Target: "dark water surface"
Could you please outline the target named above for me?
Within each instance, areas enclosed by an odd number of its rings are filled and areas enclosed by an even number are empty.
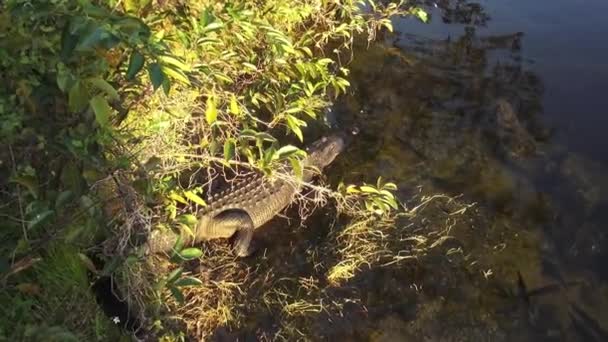
[[[334,107],[344,124],[359,123],[362,134],[340,166],[349,171],[347,179],[368,181],[381,175],[398,183],[405,201],[409,190],[419,186],[430,193],[462,194],[464,199],[475,203],[481,224],[457,227],[452,232],[467,257],[448,266],[427,265],[426,278],[420,280],[428,289],[416,313],[395,310],[382,318],[376,340],[487,341],[608,341],[608,144],[606,140],[608,121],[608,1],[566,1],[494,0],[475,3],[464,1],[440,1],[426,4],[433,10],[429,25],[409,19],[394,19],[395,32],[368,46],[361,44],[356,49],[350,78],[354,90]],[[419,281],[388,276],[379,281]]]

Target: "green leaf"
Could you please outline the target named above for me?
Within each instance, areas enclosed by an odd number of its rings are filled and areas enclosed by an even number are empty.
[[[360,193],[360,190],[354,185],[348,185],[346,189],[346,192],[350,194],[359,193]]]
[[[58,63],[57,68],[57,74],[56,81],[57,79],[57,84],[60,90],[65,93],[74,82],[74,78],[69,69],[62,63]]]
[[[210,24],[214,19],[214,17],[210,9],[208,8],[207,8],[200,14],[199,25],[202,29],[203,28]]]
[[[191,277],[183,277],[175,282],[174,285],[178,287],[193,286],[199,286],[203,284],[203,282],[197,278]]]
[[[191,85],[190,81],[186,75],[181,71],[168,67],[162,67],[162,71],[167,75],[187,85]]]
[[[179,235],[178,235],[176,240],[173,246],[172,245],[173,256],[177,256],[179,251],[181,251],[183,248],[184,244],[184,240],[181,234]]]
[[[306,126],[306,123],[290,115],[286,115],[288,126],[293,133],[298,137],[301,142],[303,142],[303,134],[301,129],[300,126]]]
[[[213,22],[204,27],[203,30],[205,32],[212,32],[218,30],[224,26],[222,23],[218,22]]]
[[[282,147],[276,152],[280,159],[281,158],[287,157],[296,153],[302,151],[302,150],[295,146],[291,145],[287,145]]]
[[[105,40],[109,39],[112,35],[104,29],[100,27],[96,27],[84,35],[80,37],[79,43],[77,45],[76,50],[84,51],[95,47],[101,44]]]
[[[191,201],[197,204],[202,206],[206,206],[207,205],[205,201],[200,197],[193,192],[191,191],[184,191],[184,196]]]
[[[130,57],[129,65],[127,70],[126,77],[127,80],[132,80],[136,75],[142,69],[144,65],[145,59],[143,55],[137,51],[134,50]]]
[[[364,185],[360,187],[360,190],[364,192],[369,193],[380,194],[380,192],[375,188],[370,186]]]
[[[393,31],[393,27],[392,22],[388,19],[382,21],[382,26],[384,26],[388,31],[392,33]]]
[[[207,99],[206,104],[206,110],[205,114],[207,123],[210,125],[214,123],[217,119],[217,109],[214,95],[210,95]]]
[[[181,196],[174,192],[172,192],[168,195],[168,199],[169,198],[177,202],[179,202],[183,204],[188,204],[187,200],[185,199]]]
[[[55,201],[55,207],[56,209],[60,209],[62,208],[73,199],[73,192],[70,190],[65,190],[58,195]]]
[[[230,160],[234,157],[235,151],[235,143],[234,139],[229,139],[225,141],[224,146],[224,157],[226,160]]]
[[[196,216],[195,216],[191,214],[185,214],[177,217],[176,220],[188,226],[189,227],[193,227],[197,224],[198,220],[197,220]]]
[[[256,71],[258,70],[256,66],[250,63],[244,62],[243,61],[243,66],[252,71]]]
[[[180,251],[179,254],[180,257],[187,261],[196,259],[200,258],[203,254],[202,250],[198,248],[187,248]]]
[[[35,176],[27,175],[24,175],[20,176],[16,176],[11,178],[11,181],[20,185],[24,186],[30,193],[34,198],[38,198],[38,182]]]
[[[95,87],[104,92],[112,100],[119,100],[120,98],[118,93],[115,88],[106,81],[104,79],[98,78],[94,78],[86,80]]]
[[[180,289],[176,287],[172,286],[169,288],[173,296],[179,304],[184,304],[185,300],[185,299]]]
[[[183,269],[180,267],[178,267],[170,273],[167,277],[167,283],[172,283],[178,279],[182,274],[183,273]]]
[[[33,229],[49,220],[55,212],[52,210],[46,210],[34,216],[32,220],[28,222],[28,229]]]
[[[296,158],[289,158],[290,163],[292,167],[293,172],[295,176],[298,180],[302,180],[303,178],[303,168],[301,160],[300,160]]]
[[[161,67],[159,63],[153,63],[148,66],[148,70],[150,78],[155,91],[162,84],[164,79],[165,79],[165,76]]]
[[[85,88],[81,84],[78,80],[71,88],[68,95],[69,99],[68,100],[68,105],[71,112],[79,112],[85,109],[88,102],[88,94]]]
[[[163,56],[159,56],[160,61],[162,61],[164,65],[170,65],[182,71],[190,71],[191,67],[187,65],[183,62],[176,58],[172,56],[166,55],[161,55]]]
[[[108,124],[111,111],[111,108],[107,101],[103,96],[97,95],[90,100],[90,104],[94,112],[97,123],[102,127],[106,127]]]
[[[237,115],[237,117],[240,113],[240,109],[235,95],[233,94],[232,94],[230,99],[230,103],[229,108],[230,106],[230,111],[233,115]]]
[[[124,1],[123,5],[126,12],[129,13],[138,12],[140,8],[140,1],[138,0],[124,0]]]
[[[391,183],[387,183],[383,185],[383,188],[387,190],[394,191],[398,190],[397,189],[397,187],[395,183],[389,182]]]
[[[411,8],[411,13],[425,23],[428,22],[428,13],[424,10],[420,8],[413,8],[412,10]]]
[[[258,132],[260,133],[256,133],[256,139],[261,141],[276,142],[277,140],[277,139],[268,133],[264,132]]]

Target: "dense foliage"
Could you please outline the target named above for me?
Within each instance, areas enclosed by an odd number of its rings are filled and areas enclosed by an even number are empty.
[[[372,36],[381,26],[392,30],[388,16],[409,12],[424,17],[424,12],[396,5],[378,6],[350,1],[231,1],[99,0],[7,0],[1,5],[0,16],[0,218],[0,272],[2,280],[0,339],[91,340],[113,339],[119,334],[111,320],[101,312],[89,287],[90,275],[109,275],[125,262],[135,262],[142,256],[135,247],[154,229],[190,229],[195,206],[205,206],[205,183],[182,180],[184,173],[194,170],[231,169],[248,166],[270,174],[286,161],[301,173],[300,160],[306,153],[293,145],[309,141],[308,126],[323,126],[324,112],[334,97],[347,90],[348,47],[356,33],[368,32]],[[368,209],[381,213],[397,205],[390,192],[370,186],[348,188],[350,193],[366,192]],[[174,273],[164,282],[179,299],[179,285],[196,285],[196,281]],[[200,257],[200,249],[181,250],[181,260]]]

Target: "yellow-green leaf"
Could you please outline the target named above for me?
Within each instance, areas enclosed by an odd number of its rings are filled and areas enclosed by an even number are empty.
[[[369,186],[368,186],[365,185],[360,187],[360,190],[364,192],[371,193],[379,194],[380,193],[376,188]]]
[[[163,72],[163,73],[187,85],[191,85],[190,81],[186,75],[181,71],[174,69],[170,67],[163,67],[161,68]]]
[[[181,196],[174,192],[172,192],[168,195],[168,199],[169,198],[177,202],[179,202],[183,204],[188,204],[187,200]]]
[[[206,105],[206,110],[205,114],[207,123],[210,125],[214,123],[217,119],[217,114],[218,116],[217,109],[215,100],[215,96],[212,95],[207,98]]]
[[[190,71],[191,67],[186,64],[178,59],[172,56],[166,55],[164,55],[159,57],[159,58],[163,63],[164,64],[173,66],[177,68],[182,71]]]
[[[298,180],[301,180],[303,177],[303,169],[301,160],[300,160],[296,158],[289,158],[290,163],[292,167],[293,172],[295,176]]]
[[[224,158],[227,160],[229,160],[233,158],[235,153],[235,142],[233,139],[229,139],[225,141],[224,146]]]
[[[202,250],[198,248],[187,248],[185,249],[184,249],[179,252],[179,256],[186,260],[191,260],[195,259],[200,258],[203,254]]]
[[[230,99],[230,103],[229,108],[230,106],[230,112],[234,115],[240,115],[240,109],[235,95],[233,94],[232,94]]]
[[[185,215],[180,215],[180,216],[176,218],[176,220],[190,227],[194,227],[196,225],[197,221],[197,217],[191,214],[183,214]]]
[[[205,201],[200,197],[198,195],[191,191],[185,191],[184,194],[185,197],[189,200],[197,204],[202,206],[206,206],[207,205]]]

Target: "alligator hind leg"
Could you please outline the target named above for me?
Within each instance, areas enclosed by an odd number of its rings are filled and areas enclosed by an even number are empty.
[[[253,236],[254,228],[254,224],[250,216],[246,211],[237,209],[230,209],[222,212],[213,217],[212,224],[214,230],[221,230],[231,233],[225,235],[231,235],[236,233],[236,236],[234,244],[234,249],[236,254],[242,258],[251,254],[250,245]]]

